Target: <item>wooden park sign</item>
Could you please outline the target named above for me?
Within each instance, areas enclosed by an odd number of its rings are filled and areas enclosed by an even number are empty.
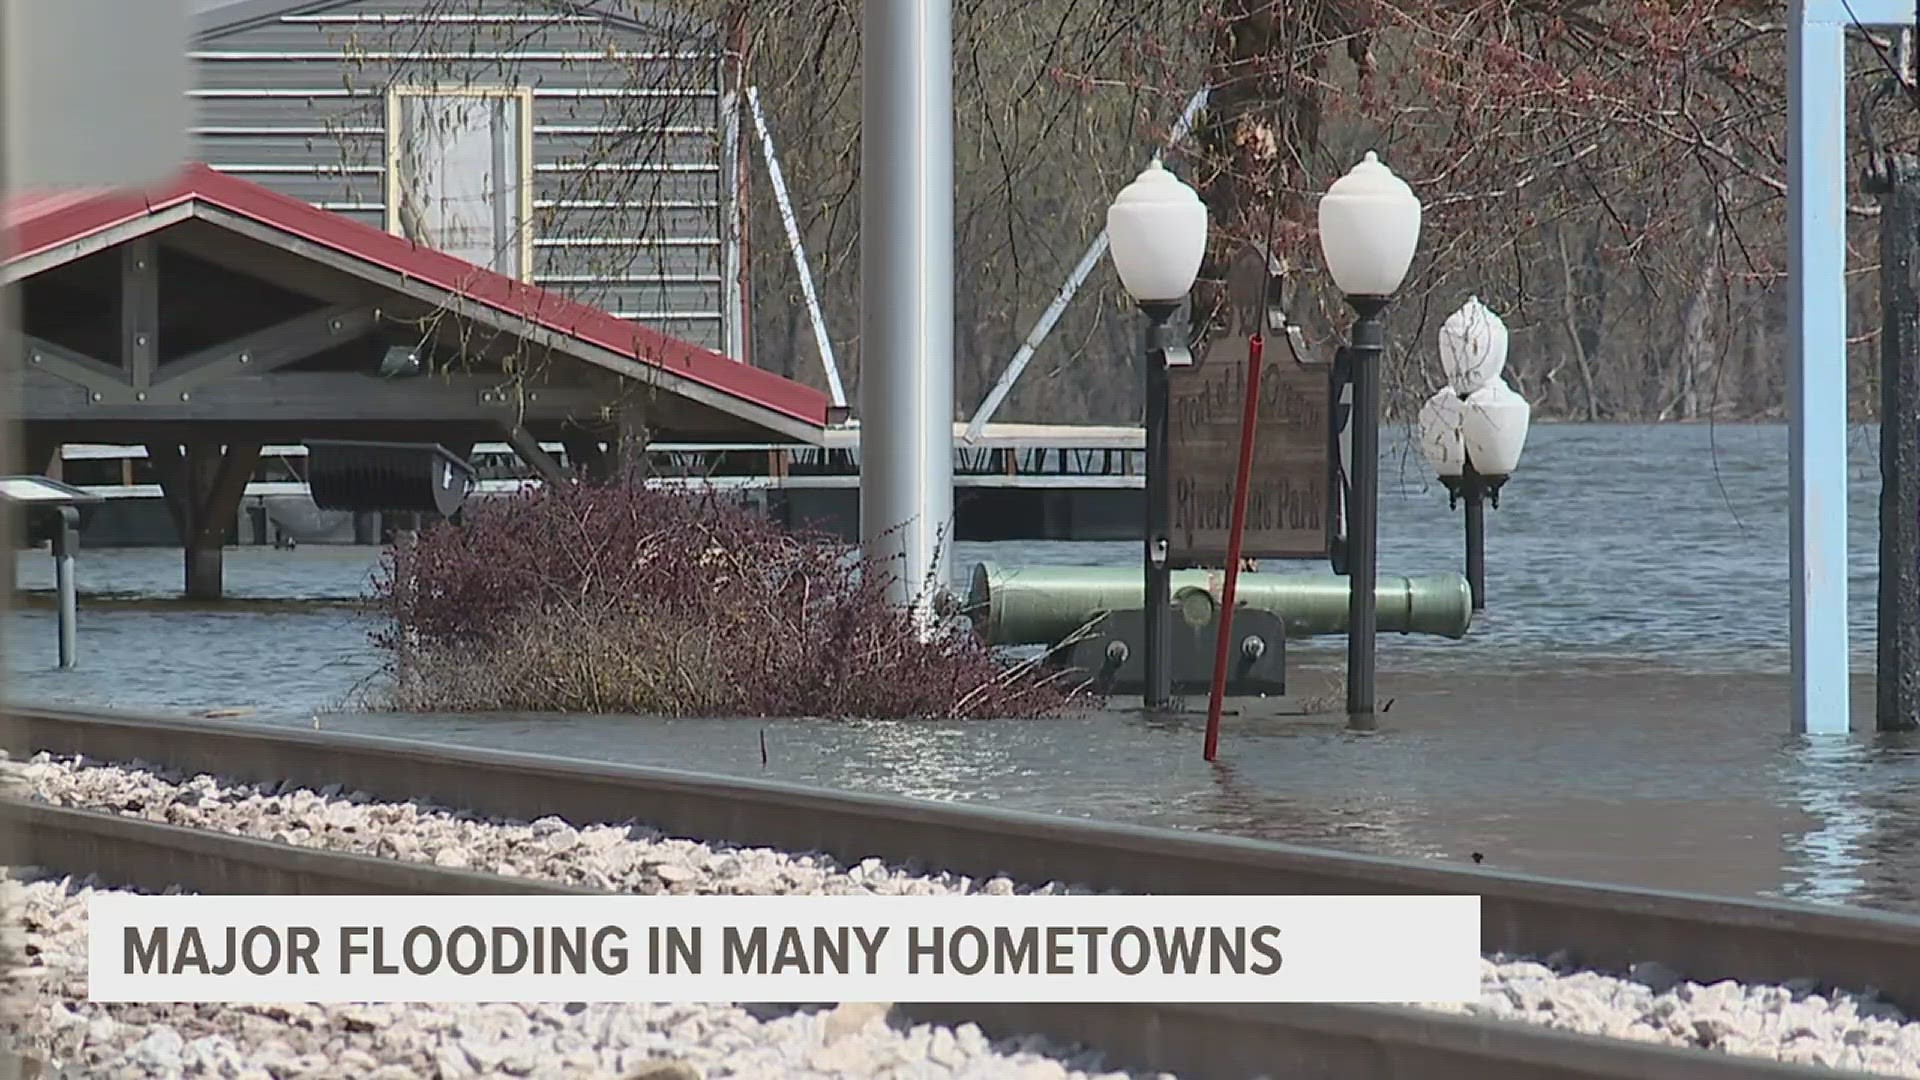
[[[1282,332],[1267,335],[1261,370],[1258,424],[1242,549],[1243,558],[1316,559],[1328,557],[1331,548],[1330,383],[1328,368],[1296,361]],[[1170,370],[1169,431],[1170,482],[1168,486],[1169,562],[1172,566],[1222,567],[1227,557],[1241,436],[1249,337],[1236,335],[1217,338],[1196,355],[1192,366]]]

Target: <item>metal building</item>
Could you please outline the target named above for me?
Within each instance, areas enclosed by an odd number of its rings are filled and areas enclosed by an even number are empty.
[[[732,356],[742,356],[738,211],[725,178],[737,175],[735,123],[718,29],[672,7],[597,0],[196,0],[193,101],[195,157],[222,171]]]

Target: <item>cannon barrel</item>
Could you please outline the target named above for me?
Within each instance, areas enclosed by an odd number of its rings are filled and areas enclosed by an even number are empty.
[[[993,645],[1056,644],[1102,612],[1140,608],[1144,602],[1143,574],[1139,568],[1070,566],[1007,567],[983,562],[974,568],[965,607],[978,633]],[[1281,617],[1292,639],[1346,632],[1349,588],[1346,577],[1331,575],[1241,573],[1237,587],[1237,603]],[[1472,621],[1471,593],[1467,580],[1457,573],[1417,577],[1381,576],[1377,583],[1377,626],[1381,632],[1418,633],[1457,639],[1465,637]],[[1222,570],[1181,570],[1171,573],[1175,615],[1202,626],[1213,618],[1226,577]]]

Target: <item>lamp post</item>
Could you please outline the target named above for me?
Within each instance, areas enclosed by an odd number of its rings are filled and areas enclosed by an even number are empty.
[[[1464,502],[1466,523],[1466,569],[1475,612],[1485,610],[1484,504],[1498,507],[1500,490],[1517,466],[1530,423],[1530,406],[1523,397],[1511,390],[1501,378],[1507,353],[1508,332],[1500,318],[1474,297],[1444,322],[1439,332],[1440,355],[1449,383],[1426,402],[1419,414],[1423,452],[1449,493],[1449,508]]]
[[[1148,319],[1145,352],[1146,501],[1143,558],[1145,606],[1145,706],[1162,708],[1170,701],[1171,599],[1167,512],[1169,395],[1168,367],[1191,365],[1192,357],[1171,322],[1198,275],[1208,231],[1208,212],[1195,191],[1163,168],[1157,157],[1115,200],[1107,214],[1107,230],[1111,256],[1122,283]]]
[[[1407,274],[1420,235],[1421,205],[1408,185],[1396,176],[1371,151],[1349,172],[1334,183],[1321,200],[1318,214],[1321,248],[1329,272],[1356,314],[1348,355],[1353,395],[1351,472],[1347,508],[1347,569],[1350,590],[1346,697],[1350,717],[1369,717],[1374,711],[1375,682],[1377,490],[1379,417],[1379,366],[1386,346],[1383,313]]]

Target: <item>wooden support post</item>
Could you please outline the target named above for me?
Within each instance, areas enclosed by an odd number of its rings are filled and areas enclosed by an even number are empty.
[[[391,526],[391,544],[398,551],[409,549],[416,543],[422,526],[422,514],[416,511],[409,511],[382,515],[383,520]]]
[[[642,480],[648,475],[649,469],[646,451],[651,438],[641,413],[634,409],[623,409],[618,415],[618,429],[614,452],[614,464],[619,476],[624,479]]]
[[[185,595],[192,600],[218,600],[223,595],[223,550],[228,531],[236,522],[244,491],[258,463],[261,447],[257,444],[235,444],[223,449],[215,443],[193,443],[184,448],[168,444],[149,445],[148,449],[183,546]]]
[[[191,486],[186,477],[183,450],[177,443],[151,443],[146,446],[148,461],[156,481],[161,487],[164,501],[175,529],[176,538],[185,546],[189,526],[188,497]]]
[[[186,447],[184,475],[187,479],[184,548],[184,591],[189,600],[219,600],[223,592],[223,550],[224,532],[212,518],[209,498],[217,481],[223,458],[218,444],[196,443]]]
[[[603,450],[597,438],[586,432],[568,432],[563,435],[563,441],[569,461],[570,469],[574,477],[602,484],[610,479],[609,457]]]
[[[543,482],[550,484],[564,483],[568,478],[567,472],[540,445],[537,439],[521,425],[513,425],[506,429],[506,440],[523,462],[537,473]]]
[[[1879,510],[1876,727],[1882,731],[1920,730],[1920,157],[1890,153],[1873,186],[1880,198],[1881,290],[1883,325],[1880,362],[1880,464],[1882,483]]]
[[[443,448],[455,457],[466,463],[471,467],[474,449],[476,443],[471,440],[458,440],[442,443]],[[461,510],[457,510],[452,518],[447,520],[459,521],[464,511],[464,505]],[[470,500],[466,505],[472,505]]]
[[[21,440],[24,470],[27,474],[45,475],[52,479],[61,479],[60,460],[61,445],[51,432],[29,430]]]

